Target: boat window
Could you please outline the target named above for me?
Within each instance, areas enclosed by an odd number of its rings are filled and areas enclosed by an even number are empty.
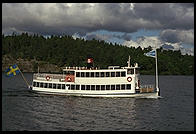
[[[65,84],[62,84],[62,89],[65,89]]]
[[[116,72],[116,77],[120,77],[120,72]]]
[[[47,88],[48,87],[48,83],[44,83],[44,88]]]
[[[111,90],[115,90],[115,85],[111,85]]]
[[[125,90],[125,84],[122,84],[121,86],[121,90]]]
[[[33,87],[37,86],[36,85],[36,82],[33,82]]]
[[[131,84],[127,84],[127,88],[125,89],[131,89]]]
[[[37,81],[36,87],[39,87],[40,83],[38,82]]]
[[[101,72],[101,77],[104,77],[104,72]]]
[[[95,90],[95,85],[91,85],[91,90]]]
[[[52,83],[49,83],[48,86],[48,88],[52,88]]]
[[[86,90],[90,90],[90,85],[86,85]]]
[[[40,83],[40,87],[44,88],[43,87],[43,83]]]
[[[99,72],[96,72],[96,77],[99,77]]]
[[[111,77],[115,77],[115,72],[111,72]]]
[[[76,72],[76,77],[80,77],[80,72]]]
[[[126,74],[124,70],[122,73],[121,71],[121,77],[125,77],[125,73]]]
[[[75,85],[71,85],[71,90],[75,90]]]
[[[86,72],[86,77],[89,77],[89,72]]]
[[[81,77],[84,77],[84,72],[81,72]]]
[[[91,72],[91,77],[94,77],[94,72]]]
[[[81,90],[85,90],[85,85],[81,85]]]
[[[105,90],[105,85],[101,85],[101,90]]]
[[[106,72],[106,77],[110,77],[110,72]]]
[[[53,83],[53,89],[56,89],[56,84]]]
[[[61,89],[61,84],[58,84],[57,88],[60,89]]]
[[[110,90],[110,85],[106,85],[106,90]]]
[[[76,85],[76,90],[80,90],[80,85]]]
[[[96,85],[96,90],[100,90],[100,85]]]
[[[134,69],[127,69],[127,74],[134,74]]]
[[[120,90],[120,85],[116,85],[116,90]]]

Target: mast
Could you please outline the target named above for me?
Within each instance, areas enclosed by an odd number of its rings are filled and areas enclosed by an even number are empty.
[[[129,58],[127,62],[128,63],[128,67],[130,67],[130,56],[129,54]]]
[[[29,88],[30,88],[30,86],[26,79],[25,78],[23,74],[19,68],[18,66],[18,68],[20,73],[22,77],[26,83]]]
[[[156,89],[158,93],[158,96],[160,96],[160,90],[158,84],[158,70],[157,57],[157,49],[155,49],[156,55],[155,53],[156,57],[155,55],[156,65]]]
[[[38,75],[39,73],[39,64],[38,66]]]

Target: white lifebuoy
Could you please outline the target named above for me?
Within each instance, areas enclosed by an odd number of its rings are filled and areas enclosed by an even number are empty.
[[[128,82],[131,82],[132,80],[131,76],[130,78],[129,76],[127,79]]]
[[[50,76],[46,76],[46,79],[47,81],[50,80]]]

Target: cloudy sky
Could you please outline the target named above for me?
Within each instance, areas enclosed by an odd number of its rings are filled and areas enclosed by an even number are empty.
[[[14,32],[18,33],[27,32],[31,34],[35,33],[46,36],[55,35],[70,35],[76,38],[83,38],[87,40],[93,39],[104,40],[108,42],[117,43],[121,45],[137,47],[139,46],[143,48],[150,46],[158,48],[162,46],[166,49],[181,50],[182,54],[188,53],[194,56],[194,4],[192,3],[116,3],[47,3],[2,3],[2,33],[6,35],[12,34]]]

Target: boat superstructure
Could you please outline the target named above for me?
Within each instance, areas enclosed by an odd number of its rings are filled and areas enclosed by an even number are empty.
[[[132,67],[130,64],[130,56],[128,62],[128,67],[110,66],[106,69],[102,69],[94,67],[65,67],[63,70],[63,74],[58,74],[38,73],[34,74],[33,77],[32,90],[38,92],[49,94],[72,95],[76,96],[95,97],[137,97],[150,96],[154,95],[157,96],[157,92],[155,89],[154,85],[150,85],[140,86],[140,78],[139,67],[136,62]],[[90,63],[92,62],[92,59],[88,59],[87,62]]]

